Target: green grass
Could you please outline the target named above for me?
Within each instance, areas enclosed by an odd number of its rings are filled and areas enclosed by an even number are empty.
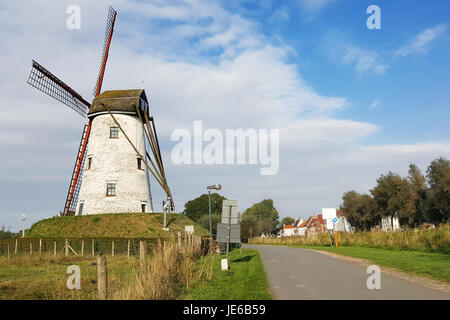
[[[422,251],[406,251],[364,247],[339,247],[307,245],[286,245],[292,247],[298,247],[308,249],[322,250],[338,254],[367,260],[377,265],[394,268],[404,272],[418,275],[445,282],[450,284],[450,254],[424,252]]]
[[[229,254],[229,271],[221,271],[221,259],[225,258],[225,255],[216,256],[214,260],[213,273],[212,279],[208,281],[204,279],[198,281],[189,287],[184,295],[184,299],[205,300],[269,300],[273,298],[268,291],[268,283],[258,251],[246,248],[242,248],[242,255],[239,249],[232,250]],[[198,264],[202,264],[202,260],[208,258],[202,257]]]
[[[54,258],[50,256],[42,257],[22,257],[12,258],[9,260],[5,257],[0,257],[0,300],[42,300],[67,299],[84,300],[97,299],[97,284],[92,282],[92,280],[97,280],[97,266],[90,266],[97,259],[85,257]],[[124,257],[107,258],[108,272],[108,284],[111,292],[118,290],[126,283],[131,280],[134,274],[132,270],[136,269],[138,263],[137,259]],[[81,290],[69,290],[66,285],[66,281],[70,275],[66,273],[68,265],[78,265],[81,270]]]
[[[181,214],[167,214],[167,225],[169,232],[163,231],[163,213],[122,213],[120,214],[111,214],[76,216],[70,216],[58,217],[42,220],[32,225],[30,229],[26,232],[26,237],[37,238],[139,238],[162,237],[175,234],[179,231],[183,234],[185,225],[194,225],[194,232],[198,235],[209,235],[208,231],[193,222],[187,217]]]

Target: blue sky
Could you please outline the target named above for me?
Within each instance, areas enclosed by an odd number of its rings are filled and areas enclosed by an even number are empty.
[[[326,207],[338,207],[344,191],[368,192],[379,175],[390,170],[406,174],[409,164],[415,162],[423,171],[433,159],[442,156],[450,158],[449,101],[450,3],[444,0],[422,1],[299,0],[291,1],[204,1],[200,0],[160,1],[111,0],[111,5],[119,12],[104,82],[103,90],[141,87],[143,80],[158,127],[166,170],[178,211],[182,211],[185,202],[205,192],[205,185],[221,183],[225,197],[238,200],[240,211],[265,198],[273,198],[281,216],[308,217]],[[57,213],[63,205],[84,120],[69,109],[25,84],[33,58],[90,100],[98,70],[108,2],[43,0],[34,2],[6,0],[0,4],[0,170],[0,224],[18,231],[22,212],[27,212],[30,223]],[[280,172],[275,176],[259,176],[259,166],[177,165],[171,163],[170,152],[175,143],[170,138],[173,131],[179,128],[192,130],[195,120],[201,120],[207,128],[280,128]],[[77,4],[82,12],[80,30],[66,29],[67,6]],[[374,4],[381,8],[381,30],[370,30],[366,27],[367,7]],[[153,181],[153,193],[156,209],[160,208],[163,194]]]
[[[381,129],[377,135],[370,138],[371,142],[407,143],[449,138],[448,121],[450,114],[449,102],[450,98],[450,78],[448,72],[450,68],[450,38],[448,33],[450,5],[449,1],[350,1],[316,1],[324,4],[314,9],[310,9],[300,1],[278,1],[265,6],[259,1],[232,1],[229,6],[244,16],[257,21],[263,33],[272,39],[279,38],[296,52],[290,58],[307,81],[321,94],[345,96],[351,100],[351,105],[335,116],[339,118],[350,118],[360,121],[369,121],[378,125]],[[359,73],[351,66],[339,62],[339,56],[332,53],[333,47],[351,45],[376,54],[380,64],[386,65],[386,71],[380,74],[365,72]],[[445,30],[424,46],[424,51],[413,52],[402,58],[395,55],[396,50],[408,44],[412,39],[425,30],[441,26]],[[366,26],[366,8],[372,4],[377,4],[381,9],[382,30],[369,30]],[[375,102],[375,107],[370,106]]]

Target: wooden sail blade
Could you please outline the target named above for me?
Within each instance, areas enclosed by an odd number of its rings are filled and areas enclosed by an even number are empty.
[[[96,85],[93,92],[95,97],[101,93],[101,89],[103,81],[106,65],[109,53],[110,45],[114,30],[114,26],[117,14],[117,13],[110,5],[108,12],[106,28],[105,34],[105,38],[102,57],[101,61],[100,68],[97,80]]]
[[[92,124],[92,120],[91,119],[87,125],[84,128],[80,143],[79,149],[77,155],[68,192],[63,213],[65,215],[75,214],[77,204],[78,200],[79,191],[81,186],[83,171],[84,171],[84,166],[86,155],[86,150],[91,129]]]
[[[32,67],[27,83],[41,91],[66,105],[84,117],[87,117],[87,111],[90,106],[90,103],[83,99],[80,95],[49,71],[33,60]]]

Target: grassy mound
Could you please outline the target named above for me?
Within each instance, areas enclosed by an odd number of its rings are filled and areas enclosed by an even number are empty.
[[[38,238],[144,238],[169,236],[171,234],[176,234],[180,231],[184,234],[185,225],[194,225],[194,233],[197,235],[208,235],[209,232],[195,223],[187,217],[181,214],[167,214],[167,222],[168,232],[162,230],[163,226],[164,217],[163,213],[123,213],[121,214],[109,214],[78,216],[70,216],[58,217],[42,220],[34,224],[26,232],[27,237]]]

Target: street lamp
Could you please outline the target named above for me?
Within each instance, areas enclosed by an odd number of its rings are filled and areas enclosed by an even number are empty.
[[[24,222],[26,218],[26,214],[23,214],[22,217],[22,235],[23,239],[25,235],[24,226]]]
[[[211,205],[211,201],[210,196],[211,190],[221,190],[221,186],[222,185],[219,184],[215,185],[207,186],[208,193],[209,207],[209,221],[210,237],[212,240],[212,220]]]

